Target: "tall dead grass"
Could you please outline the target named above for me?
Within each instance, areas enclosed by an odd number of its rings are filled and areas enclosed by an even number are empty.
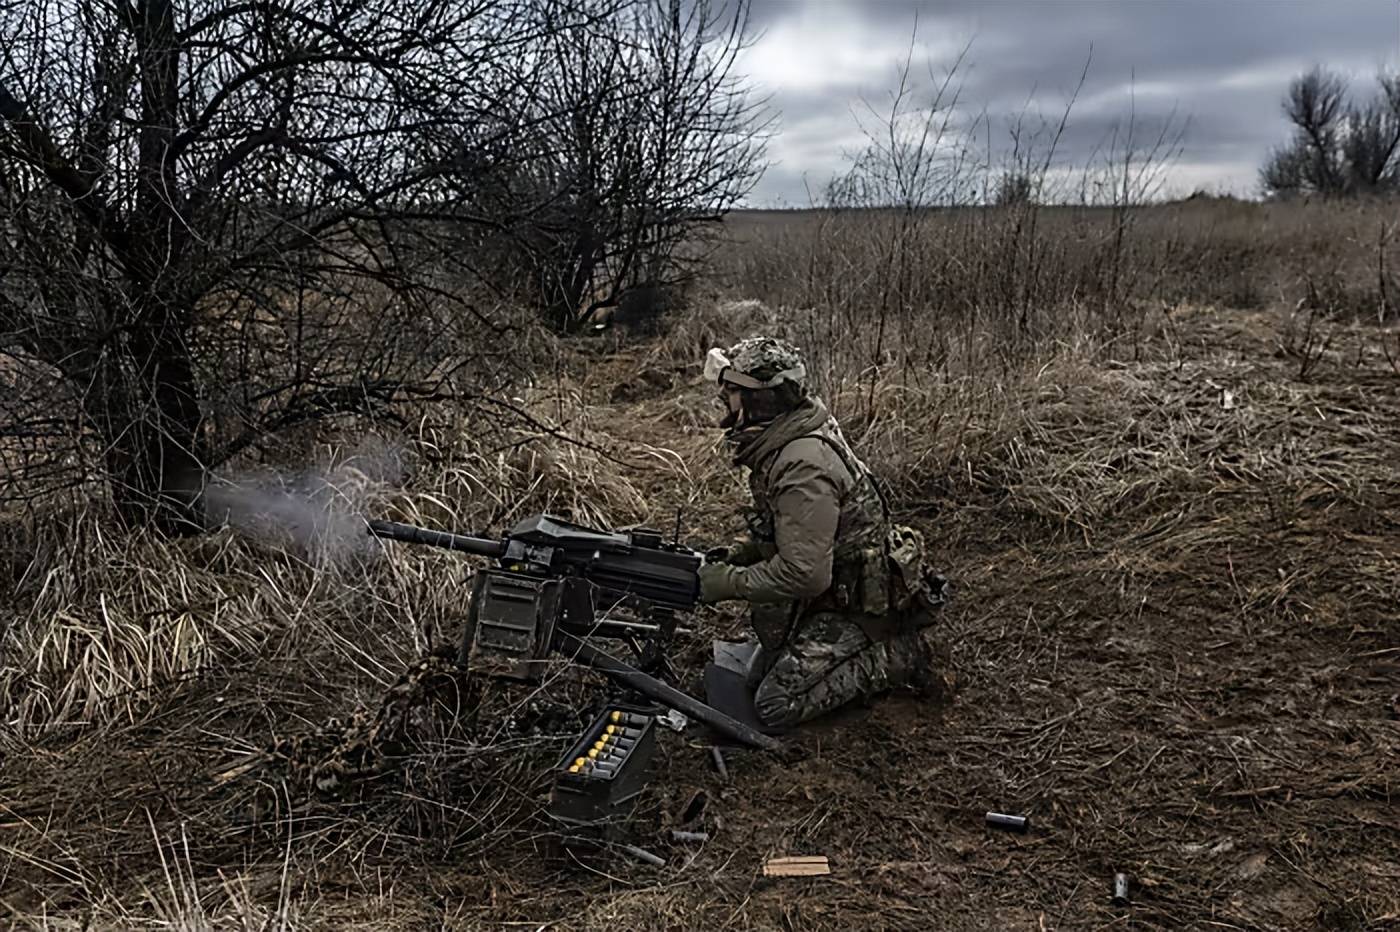
[[[1180,303],[1278,304],[1303,281],[1294,262],[1333,270],[1357,294],[1384,289],[1384,276],[1386,204],[1251,204],[1196,201],[1130,211],[1130,236],[1115,236],[1124,213],[1081,208],[930,211],[913,229],[916,276],[893,277],[881,254],[880,215],[866,211],[742,215],[732,222],[733,242],[716,296],[675,320],[666,337],[640,344],[566,343],[534,329],[518,341],[532,375],[505,397],[470,406],[449,403],[426,408],[412,433],[401,436],[405,472],[392,483],[341,476],[351,508],[461,531],[496,531],[533,512],[546,511],[594,525],[652,524],[670,529],[679,511],[685,533],[726,535],[743,492],[716,439],[712,398],[697,378],[704,349],[758,331],[787,335],[807,351],[815,383],[867,458],[889,476],[903,506],[959,487],[1020,488],[1038,509],[1071,521],[1091,521],[1112,464],[1064,457],[1027,492],[1062,412],[1074,410],[1074,388],[1119,378],[1124,399],[1136,389],[1111,361],[1155,353],[1168,358]],[[183,684],[213,678],[267,652],[314,657],[322,670],[345,669],[354,681],[388,683],[404,658],[456,633],[460,612],[460,558],[418,549],[376,547],[329,567],[308,550],[225,531],[195,541],[114,532],[99,508],[83,506],[13,515],[4,524],[16,594],[6,607],[0,691],[7,726],[24,737],[118,720],[135,721]],[[355,445],[328,433],[311,446],[319,468],[333,472]],[[1185,453],[1157,449],[1152,461],[1165,466]],[[1142,427],[1123,419],[1118,440]]]
[[[543,511],[602,526],[643,522],[657,515],[632,473],[638,460],[678,471],[680,458],[665,448],[619,444],[599,428],[566,380],[522,389],[511,405],[531,418],[487,429],[465,409],[439,410],[402,442],[403,475],[373,480],[349,466],[362,439],[322,447],[311,470],[319,475],[317,499],[244,481],[228,482],[219,499],[233,505],[239,520],[207,536],[174,540],[151,532],[119,532],[99,507],[35,510],[10,518],[4,527],[16,572],[14,598],[5,605],[0,691],[6,729],[28,740],[55,731],[137,721],[194,681],[218,681],[258,658],[295,656],[321,674],[347,669],[371,682],[390,683],[407,658],[460,635],[463,560],[445,552],[373,542],[363,535],[362,517],[380,515],[463,532],[497,533],[524,516]],[[294,511],[297,520],[318,525],[315,535],[277,534],[275,524]],[[278,470],[263,466],[256,475],[276,477]]]
[[[1186,306],[1246,308],[1291,307],[1310,296],[1325,295],[1332,308],[1383,321],[1395,314],[1397,261],[1394,201],[1256,203],[1204,198],[1168,204],[1114,208],[1078,206],[927,209],[910,219],[892,211],[818,209],[792,212],[751,212],[731,217],[729,247],[718,268],[733,291],[774,306],[801,310],[809,346],[845,348],[864,331],[888,333],[864,364],[883,368],[893,363],[907,373],[944,365],[958,344],[989,338],[1001,358],[1036,358],[1045,347],[1089,329],[1132,343],[1151,311]],[[891,238],[901,237],[902,266],[891,264]]]

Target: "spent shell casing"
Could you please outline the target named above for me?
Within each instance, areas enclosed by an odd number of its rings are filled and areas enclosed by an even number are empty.
[[[1114,874],[1112,904],[1118,906],[1125,906],[1130,904],[1129,891],[1130,883],[1129,876],[1125,873],[1120,872]]]
[[[990,827],[1011,831],[1023,834],[1029,830],[1029,819],[1024,816],[991,812],[987,812],[985,816],[986,824]]]
[[[665,860],[650,852],[636,846],[623,844],[619,846],[620,850],[626,853],[630,856],[640,861],[657,867],[661,867],[665,865]]]
[[[710,751],[712,762],[721,781],[728,783],[729,777],[727,765],[723,753],[719,747],[711,747]]]

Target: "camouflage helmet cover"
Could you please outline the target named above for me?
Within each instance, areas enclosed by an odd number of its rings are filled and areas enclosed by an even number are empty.
[[[789,342],[774,337],[752,336],[739,342],[724,352],[723,356],[734,372],[766,386],[776,385],[786,380],[801,388],[805,387],[806,370],[799,350]]]

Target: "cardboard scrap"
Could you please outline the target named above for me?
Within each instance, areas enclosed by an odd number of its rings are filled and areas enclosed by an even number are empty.
[[[764,876],[776,877],[791,876],[818,876],[831,874],[827,856],[798,856],[771,858],[766,861],[763,868]]]

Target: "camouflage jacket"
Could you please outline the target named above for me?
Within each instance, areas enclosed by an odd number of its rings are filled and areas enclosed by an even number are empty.
[[[874,618],[890,614],[889,544],[892,530],[873,475],[848,446],[839,427],[818,399],[809,399],[796,410],[761,428],[735,432],[736,463],[748,469],[753,506],[747,517],[759,561],[747,566],[726,566],[722,589],[728,597],[746,600],[754,605],[756,626],[765,644],[785,637],[799,616],[825,610]]]

